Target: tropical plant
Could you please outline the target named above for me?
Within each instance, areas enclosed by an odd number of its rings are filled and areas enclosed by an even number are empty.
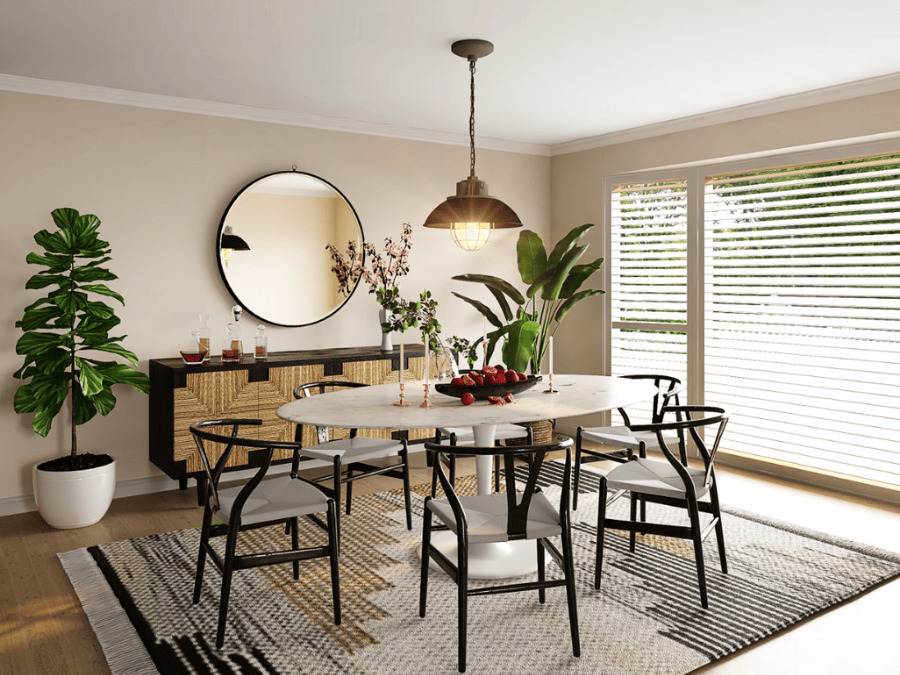
[[[517,244],[517,263],[522,282],[528,286],[524,294],[507,281],[494,276],[479,274],[465,274],[452,277],[457,280],[484,284],[495,298],[500,308],[499,316],[483,303],[455,292],[453,294],[475,307],[495,329],[487,334],[488,343],[485,358],[489,362],[499,339],[504,338],[502,358],[507,367],[519,371],[525,371],[530,364],[533,372],[538,373],[547,350],[550,338],[573,307],[585,298],[605,293],[598,289],[579,290],[586,280],[602,267],[603,257],[586,264],[577,264],[589,245],[579,245],[579,241],[594,225],[586,224],[572,229],[548,254],[539,235],[531,230],[521,231]]]
[[[116,407],[116,399],[111,390],[113,384],[126,384],[144,393],[149,392],[150,382],[148,376],[130,365],[111,361],[102,361],[88,354],[96,352],[119,355],[137,367],[139,358],[120,344],[125,336],[111,338],[108,333],[121,322],[111,307],[99,300],[91,299],[89,293],[116,299],[124,305],[123,297],[100,282],[115,280],[117,276],[101,265],[111,260],[109,244],[98,238],[99,219],[94,215],[81,215],[75,209],[63,208],[51,212],[58,231],[40,230],[34,237],[35,242],[44,249],[45,254],[29,253],[25,262],[45,267],[26,282],[26,289],[52,288],[49,294],[26,307],[22,319],[14,324],[25,332],[16,344],[16,353],[25,357],[24,364],[13,376],[28,382],[19,386],[14,398],[15,413],[35,413],[31,427],[38,435],[47,436],[53,421],[71,393],[71,457],[77,455],[77,426],[86,423],[98,413],[105,416]]]

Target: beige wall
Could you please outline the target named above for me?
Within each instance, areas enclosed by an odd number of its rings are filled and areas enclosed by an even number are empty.
[[[607,224],[602,222],[602,182],[604,177],[627,172],[762,153],[780,153],[788,149],[900,132],[900,91],[896,91],[676,133],[554,157],[552,164],[552,219],[554,236],[556,240],[575,225],[591,222],[597,225],[585,240],[592,246],[585,259],[600,255],[602,230]],[[566,347],[556,355],[559,372],[602,373],[600,347],[605,339],[597,333],[602,302],[588,300],[571,312],[558,333],[558,342]],[[835,157],[843,156],[841,149],[835,149]],[[776,158],[771,165],[777,166],[782,162]]]
[[[411,271],[400,287],[409,298],[429,287],[440,303],[439,316],[446,334],[481,335],[481,321],[470,307],[449,293],[462,285],[449,279],[453,274],[488,271],[515,280],[515,230],[498,231],[488,249],[470,254],[454,247],[447,232],[419,227],[431,209],[446,198],[468,171],[468,148],[186,114],[0,91],[0,203],[3,207],[4,245],[0,252],[3,293],[0,364],[4,384],[0,391],[0,422],[4,431],[0,454],[0,499],[31,494],[31,464],[68,451],[68,427],[58,419],[46,440],[31,432],[28,417],[14,414],[11,403],[18,383],[11,375],[22,364],[13,347],[21,333],[13,324],[40,293],[23,289],[32,271],[23,260],[34,249],[33,232],[53,226],[49,213],[56,207],[71,207],[100,217],[102,235],[113,247],[112,271],[121,277],[110,285],[124,296],[127,306],[118,310],[126,346],[138,354],[144,371],[150,358],[176,357],[188,330],[197,325],[199,311],[211,313],[212,345],[219,344],[233,301],[219,278],[214,251],[215,234],[231,198],[252,179],[292,167],[320,176],[340,188],[358,212],[366,238],[380,246],[386,236],[398,240],[403,221],[414,225]],[[108,451],[118,459],[120,481],[160,475],[147,458],[148,398],[125,387],[117,387],[118,407],[106,418],[98,418],[78,430],[81,450]],[[512,204],[527,226],[546,236],[550,220],[550,158],[482,150],[478,154],[478,174],[489,182],[493,194]],[[340,312],[316,326],[292,329],[268,327],[272,351],[380,344],[376,301],[361,288]],[[417,341],[420,335],[407,334],[405,341]]]

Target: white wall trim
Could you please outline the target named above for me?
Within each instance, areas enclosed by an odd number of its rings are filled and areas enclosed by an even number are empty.
[[[550,146],[550,156],[556,156],[674,133],[814,106],[892,91],[900,89],[900,73],[886,75],[781,97],[658,123]]]
[[[468,135],[427,130],[379,123],[331,118],[313,115],[177,97],[10,75],[0,73],[0,90],[131,106],[260,122],[427,142],[463,146],[469,146]],[[550,156],[550,146],[482,137],[476,137],[476,146],[482,149],[543,156]]]

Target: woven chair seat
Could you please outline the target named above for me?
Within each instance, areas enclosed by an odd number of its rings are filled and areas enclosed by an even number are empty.
[[[496,494],[460,497],[468,526],[468,539],[470,543],[506,542],[510,539],[507,533],[508,513],[507,495],[502,493]],[[561,534],[559,513],[543,493],[533,493],[528,515],[526,529],[527,539],[545,538]],[[429,500],[428,507],[452,532],[457,532],[457,523],[449,503],[445,500]],[[517,496],[517,503],[521,503],[521,496]]]

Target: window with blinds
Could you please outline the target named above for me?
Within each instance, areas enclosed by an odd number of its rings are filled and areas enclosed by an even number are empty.
[[[612,374],[657,373],[669,374],[686,381],[687,365],[687,189],[684,181],[661,182],[617,185],[612,187],[611,236],[611,280],[610,297],[612,310],[611,363]],[[638,407],[638,419],[645,418]]]
[[[705,192],[704,306],[705,310],[705,397],[708,404],[721,404],[733,412],[721,449],[891,486],[900,485],[900,155],[707,177]]]

